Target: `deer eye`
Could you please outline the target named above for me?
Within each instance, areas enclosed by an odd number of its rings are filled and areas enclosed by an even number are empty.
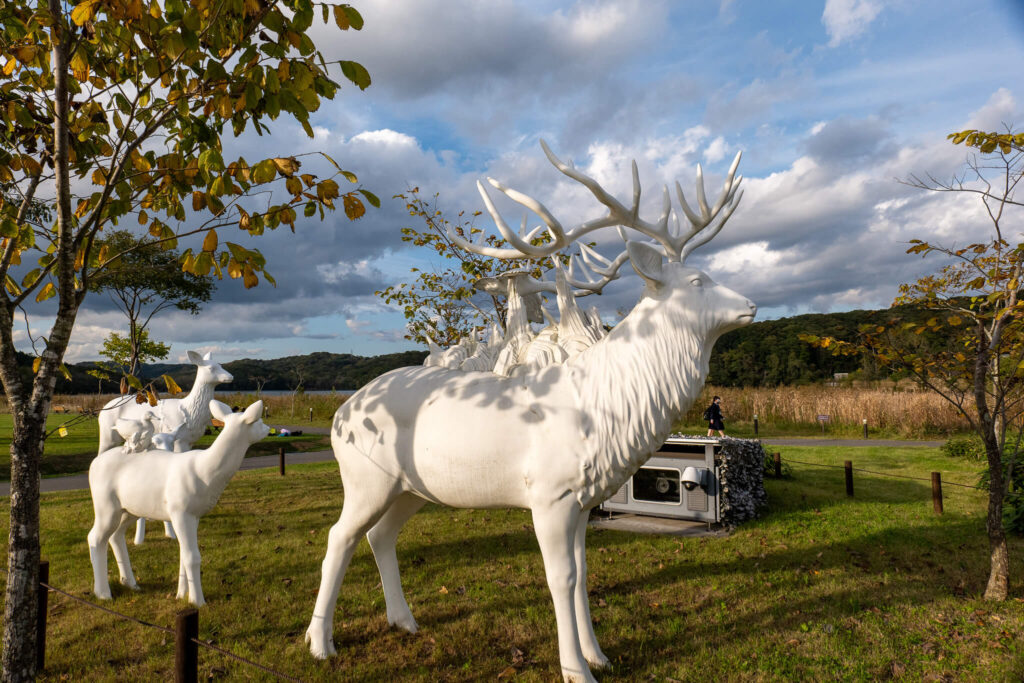
[[[697,277],[692,279],[691,279],[690,283],[692,286],[701,287],[703,286],[703,282],[702,282],[701,278]]]

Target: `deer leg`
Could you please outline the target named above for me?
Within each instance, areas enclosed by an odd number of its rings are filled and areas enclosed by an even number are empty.
[[[179,598],[184,597],[182,590],[183,585],[182,574],[187,586],[188,601],[197,607],[205,604],[200,577],[200,564],[201,560],[197,537],[198,525],[198,518],[182,513],[173,517],[173,525],[178,537],[180,555],[179,578]]]
[[[581,649],[586,660],[592,668],[601,669],[609,666],[609,660],[601,650],[595,635],[591,618],[587,588],[587,566],[585,544],[585,538],[589,514],[589,510],[584,510],[580,516],[575,534],[574,551],[577,573],[574,601],[577,628],[579,633]]]
[[[108,570],[107,544],[112,535],[116,530],[120,521],[120,512],[111,501],[98,501],[94,500],[95,518],[94,523],[88,535],[89,552],[94,575],[94,587],[93,591],[97,598],[108,600],[112,598],[107,574]]]
[[[327,550],[322,565],[322,577],[311,621],[305,635],[305,641],[309,646],[313,656],[321,660],[337,654],[333,642],[333,621],[339,590],[351,558],[360,540],[388,509],[395,495],[382,494],[379,498],[365,489],[356,489],[352,494],[348,493],[338,522],[330,528]],[[372,502],[376,499],[383,503]]]
[[[564,683],[596,683],[582,652],[577,625],[576,609],[574,605],[577,586],[577,571],[574,548],[579,519],[581,512],[576,500],[568,493],[551,504],[532,508],[535,531],[541,550],[548,585],[552,596],[557,626],[560,662]]]
[[[173,527],[170,522],[165,521],[164,524],[165,537],[172,539],[176,539],[177,538],[173,529]]]
[[[144,542],[146,533],[146,519],[141,517],[137,519],[136,527],[136,531],[134,539],[134,545],[140,545]]]
[[[404,595],[401,584],[396,548],[397,538],[402,527],[427,501],[410,493],[405,493],[396,500],[373,527],[366,534],[380,574],[385,597],[388,623],[401,628],[411,633],[416,633],[418,628]]]
[[[120,582],[127,587],[133,590],[140,590],[133,573],[128,553],[126,541],[126,530],[130,527],[134,517],[126,513],[122,513],[120,524],[109,539],[109,543],[113,552],[118,567]]]

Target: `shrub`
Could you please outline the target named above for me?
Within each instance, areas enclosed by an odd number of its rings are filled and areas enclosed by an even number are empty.
[[[940,448],[941,452],[945,455],[951,457],[960,457],[972,460],[983,461],[986,459],[986,454],[984,444],[979,436],[973,435],[968,436],[959,436],[948,439]]]

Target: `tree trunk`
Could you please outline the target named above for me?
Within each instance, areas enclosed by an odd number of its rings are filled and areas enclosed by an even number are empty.
[[[14,431],[11,449],[11,507],[2,662],[2,679],[5,683],[34,680],[36,671],[36,601],[40,552],[39,521],[39,465],[45,441],[45,424],[59,369],[67,347],[84,291],[76,290],[75,251],[70,200],[68,133],[68,48],[70,41],[66,25],[62,23],[62,7],[59,0],[48,0],[50,12],[56,19],[51,34],[54,80],[54,159],[57,225],[56,275],[58,303],[57,312],[28,397],[20,384],[10,331],[13,311],[7,310],[0,314],[5,349],[0,353],[0,372],[8,398],[17,397],[18,407],[13,411]]]
[[[989,540],[990,558],[990,573],[984,596],[985,600],[1002,601],[1008,597],[1009,587],[1009,564],[1006,538],[1002,519],[1005,487],[1001,452],[994,440],[986,439],[986,447],[989,470],[989,501],[986,525]]]
[[[13,439],[11,447],[11,493],[7,583],[5,593],[3,651],[3,682],[34,681],[36,672],[36,641],[38,569],[40,557],[39,534],[39,463],[43,445],[45,413],[37,412],[16,414]]]

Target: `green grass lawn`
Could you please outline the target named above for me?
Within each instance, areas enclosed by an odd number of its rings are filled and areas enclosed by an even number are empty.
[[[588,540],[589,583],[596,633],[614,668],[598,677],[603,681],[922,680],[1017,681],[1024,677],[1024,541],[1011,542],[1012,600],[994,605],[980,600],[987,574],[983,494],[948,489],[944,516],[932,514],[929,482],[856,475],[854,499],[845,496],[842,470],[792,464],[792,478],[767,481],[771,509],[725,538],[692,539],[591,529]],[[268,469],[238,473],[216,507],[200,524],[203,586],[209,604],[200,610],[200,638],[304,680],[375,680],[458,681],[509,678],[526,681],[560,681],[553,612],[528,512],[513,510],[455,510],[429,505],[406,526],[398,548],[407,597],[421,628],[414,636],[387,627],[377,568],[365,543],[357,550],[341,592],[334,630],[339,656],[323,662],[312,660],[302,640],[316,596],[327,533],[340,511],[342,496],[336,465],[291,466],[285,478]],[[165,680],[172,676],[173,637],[88,608],[56,594],[50,598],[46,680]],[[51,563],[51,583],[91,601],[91,571],[85,539],[93,516],[87,491],[42,496],[42,553]],[[175,599],[178,554],[176,544],[153,532],[142,547],[129,546],[142,591],[133,593],[118,586],[112,560],[112,609],[168,627],[185,604]],[[978,464],[944,458],[933,448],[826,449],[781,447],[783,457],[833,465],[852,458],[855,467],[923,477],[940,468],[948,481],[975,482]],[[223,680],[270,679],[207,649],[200,651],[201,678]]]
[[[49,414],[47,421],[47,428],[50,434],[46,442],[40,469],[43,477],[62,476],[86,472],[98,448],[98,423],[97,418],[70,414]],[[330,449],[329,437],[325,435],[305,434],[298,436],[271,436],[251,446],[245,457],[273,454],[282,446],[289,452]],[[10,444],[13,433],[13,422],[11,414],[0,414],[0,481],[10,481]],[[214,439],[216,434],[209,434],[198,441],[195,447],[207,447]],[[63,425],[68,433],[62,437],[58,430]],[[268,420],[272,426],[278,423]]]

